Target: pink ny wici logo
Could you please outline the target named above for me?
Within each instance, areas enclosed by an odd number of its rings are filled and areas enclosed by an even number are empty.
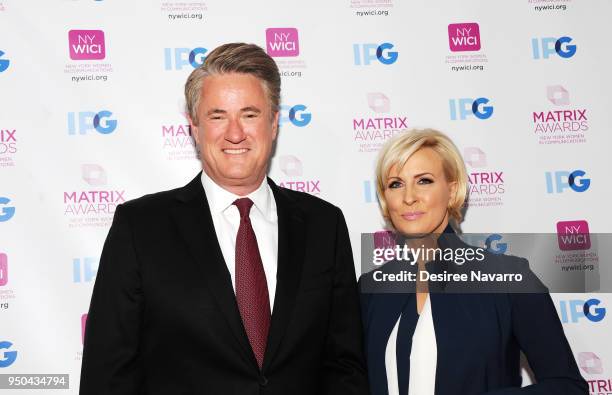
[[[448,24],[448,30],[449,44],[451,52],[470,51],[480,51],[481,45],[479,27],[478,23],[460,23],[456,24]]]
[[[560,221],[556,223],[557,228],[558,244],[560,250],[587,250],[591,248],[589,228],[587,221],[583,220],[576,220],[574,221]]]
[[[8,282],[8,258],[6,254],[2,253],[0,253],[0,286],[5,286]]]
[[[101,30],[69,30],[69,44],[70,58],[73,60],[99,60],[105,58],[105,47],[104,32]]]
[[[296,28],[268,28],[266,31],[266,48],[269,55],[273,57],[294,57],[299,55],[299,47],[298,32]]]

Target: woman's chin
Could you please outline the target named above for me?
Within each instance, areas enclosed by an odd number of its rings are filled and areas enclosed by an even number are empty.
[[[427,237],[429,235],[433,233],[433,228],[427,226],[422,224],[414,223],[403,223],[395,227],[396,231],[400,233],[405,237],[410,239]]]

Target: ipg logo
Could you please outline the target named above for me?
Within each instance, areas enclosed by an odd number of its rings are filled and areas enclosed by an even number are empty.
[[[450,119],[453,120],[465,120],[467,117],[472,115],[481,120],[489,119],[493,115],[494,107],[491,105],[486,105],[491,101],[488,98],[482,97],[476,99],[470,98],[449,99]]]
[[[17,357],[17,351],[2,351],[4,350],[8,350],[14,345],[8,341],[0,341],[0,368],[5,368],[13,364]]]
[[[164,48],[164,65],[166,71],[173,70],[181,70],[185,67],[197,68],[203,64],[208,50],[202,47],[197,47],[192,49],[183,47],[181,48]]]
[[[0,222],[5,222],[9,220],[14,216],[16,208],[11,206],[7,206],[10,202],[11,200],[9,198],[0,196]]]
[[[299,55],[299,45],[298,32],[296,28],[268,28],[266,31],[266,45],[267,53],[272,57],[294,57]]]
[[[70,112],[67,114],[68,132],[69,135],[73,135],[77,134],[84,135],[91,131],[96,131],[101,134],[109,134],[115,131],[117,126],[117,120],[111,118],[113,114],[111,111],[105,110],[97,112],[88,111],[76,112]]]
[[[312,117],[311,113],[307,112],[307,106],[301,104],[297,104],[292,106],[288,105],[280,105],[279,127],[288,122],[298,127],[303,127],[307,125],[311,122]]]
[[[594,299],[582,300],[575,300],[559,301],[559,307],[562,323],[576,323],[585,318],[592,322],[601,322],[604,318],[606,314],[606,309],[603,307],[598,307],[602,302],[598,299],[592,298]]]
[[[563,58],[570,58],[575,55],[577,48],[575,44],[568,44],[572,41],[572,37],[564,36],[559,38],[550,37],[538,38],[532,38],[532,45],[533,59],[539,60],[540,59],[547,59],[552,55],[557,55]]]
[[[588,374],[603,374],[603,365],[601,360],[595,353],[591,352],[580,352],[578,355],[578,364],[583,371]]]
[[[105,58],[105,43],[104,32],[101,30],[70,30],[68,34],[69,40],[69,48],[70,58],[73,60],[99,60]]]
[[[8,258],[7,254],[3,253],[0,253],[0,286],[5,286],[8,282]]]
[[[367,203],[378,203],[378,197],[376,189],[376,182],[374,181],[367,180],[363,182],[363,193],[364,201]]]
[[[0,59],[0,68],[0,72],[4,72],[8,68],[10,64],[10,60],[6,59]],[[1,50],[0,51],[0,58],[6,53]]]
[[[75,283],[90,282],[94,280],[96,276],[99,264],[99,258],[89,257],[85,257],[81,258],[73,258],[73,282]]]
[[[484,248],[487,251],[493,254],[500,255],[505,253],[508,249],[508,243],[504,240],[502,235],[498,234],[466,234],[461,235],[461,239],[467,244]]]
[[[548,194],[557,193],[563,193],[566,189],[570,189],[576,192],[584,192],[589,189],[591,182],[590,178],[585,178],[586,173],[582,170],[575,170],[573,171],[561,171],[547,172],[545,173],[546,183],[546,190]]]
[[[390,43],[374,44],[369,43],[365,44],[353,44],[354,56],[354,65],[370,65],[373,61],[377,61],[385,65],[390,65],[396,62],[398,58],[398,51],[391,51],[394,47],[394,45]]]
[[[503,238],[500,234],[490,234],[485,240],[484,245],[486,250],[494,254],[498,254],[499,255],[504,254],[507,250],[509,244],[502,242]]]

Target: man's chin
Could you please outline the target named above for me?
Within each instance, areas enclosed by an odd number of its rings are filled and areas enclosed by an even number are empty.
[[[229,184],[239,186],[243,185],[247,185],[253,182],[257,177],[255,176],[253,171],[248,171],[245,169],[234,169],[233,171],[225,172],[220,174],[223,179]]]

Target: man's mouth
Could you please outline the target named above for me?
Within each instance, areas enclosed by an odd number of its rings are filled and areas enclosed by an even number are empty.
[[[227,154],[234,155],[238,155],[243,154],[249,151],[250,150],[246,148],[243,148],[239,149],[223,149],[222,151]]]

